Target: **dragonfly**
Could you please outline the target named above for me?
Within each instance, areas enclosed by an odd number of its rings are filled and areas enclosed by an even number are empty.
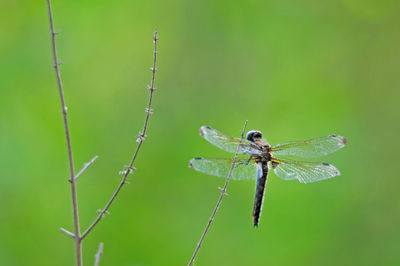
[[[223,150],[230,153],[235,153],[238,148],[238,154],[248,155],[248,158],[238,159],[235,164],[231,175],[231,179],[236,180],[256,180],[256,188],[252,215],[254,227],[257,227],[260,219],[268,175],[271,169],[274,171],[275,175],[284,180],[297,180],[302,183],[311,183],[331,178],[340,175],[340,171],[334,166],[328,163],[314,162],[307,162],[288,159],[285,157],[312,158],[318,158],[333,153],[347,145],[347,140],[343,136],[335,135],[330,135],[303,141],[283,143],[271,146],[263,137],[262,133],[257,130],[251,130],[247,132],[246,137],[242,142],[240,138],[230,136],[209,126],[202,126],[200,129],[200,135],[210,143]],[[233,159],[223,158],[210,158],[198,157],[190,160],[189,167],[200,172],[218,177],[227,178],[233,163]],[[286,158],[277,158],[282,155]]]

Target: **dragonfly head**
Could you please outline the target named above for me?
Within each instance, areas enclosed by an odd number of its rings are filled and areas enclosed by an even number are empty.
[[[262,139],[262,133],[259,131],[255,130],[251,130],[247,133],[246,138],[247,140],[253,142],[254,142],[258,141]]]

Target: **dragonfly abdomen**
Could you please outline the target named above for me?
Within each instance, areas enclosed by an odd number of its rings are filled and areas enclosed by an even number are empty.
[[[267,181],[268,173],[268,167],[266,162],[264,163],[259,163],[259,164],[263,170],[263,175],[259,178],[257,180],[256,187],[254,204],[253,213],[253,223],[256,228],[258,225],[261,214],[263,201],[264,197],[264,194]]]

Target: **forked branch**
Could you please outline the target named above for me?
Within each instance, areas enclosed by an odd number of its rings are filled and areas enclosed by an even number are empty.
[[[143,129],[139,134],[137,139],[138,145],[129,165],[120,183],[110,199],[105,206],[100,212],[98,216],[85,232],[81,235],[80,231],[76,185],[76,181],[94,162],[98,157],[97,155],[90,161],[75,175],[69,127],[67,116],[67,108],[65,102],[64,94],[59,66],[60,64],[58,60],[57,53],[55,36],[59,33],[54,31],[53,17],[50,0],[46,0],[50,27],[51,40],[52,46],[53,64],[55,71],[61,105],[68,155],[69,169],[69,179],[71,190],[74,228],[74,233],[70,232],[64,228],[60,228],[61,231],[75,240],[76,266],[82,266],[82,241],[104,216],[121,189],[126,182],[127,176],[132,172],[134,168],[133,166],[143,142],[145,140],[151,111],[153,93],[155,89],[154,86],[156,68],[157,48],[157,30],[155,30],[153,39],[154,43],[154,47],[153,66],[151,67],[152,75],[151,84],[148,88],[150,92]],[[96,255],[95,265],[99,264],[103,248],[103,243],[100,243],[98,251]]]
[[[157,49],[157,43],[158,39],[157,34],[157,28],[154,33],[153,40],[154,45],[153,58],[153,66],[149,69],[152,71],[152,75],[151,84],[148,88],[149,92],[149,99],[147,107],[145,110],[146,115],[145,118],[144,125],[142,130],[139,134],[137,140],[136,140],[138,144],[129,165],[126,170],[123,174],[123,177],[121,181],[108,202],[106,204],[97,217],[84,233],[82,235],[80,239],[82,240],[89,234],[105,215],[113,202],[122,188],[126,183],[127,176],[134,171],[134,164],[140,149],[145,139],[148,126],[149,119],[152,112],[151,108],[152,106],[152,102],[153,94],[156,89],[154,86],[155,78],[155,74],[157,70],[156,66],[157,54],[158,54]]]
[[[221,191],[221,193],[216,205],[202,235],[190,260],[188,264],[189,266],[192,265],[199,250],[202,244],[211,224],[221,204],[223,198],[226,193],[227,186],[229,182],[234,168],[236,163],[239,150],[243,140],[245,130],[247,126],[247,121],[246,119],[243,129],[241,133],[241,138],[235,153],[234,159],[231,166],[229,173],[224,186]]]

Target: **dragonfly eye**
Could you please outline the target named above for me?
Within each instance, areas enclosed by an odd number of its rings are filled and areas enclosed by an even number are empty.
[[[259,131],[256,130],[252,130],[247,133],[246,138],[247,140],[252,142],[262,139],[262,133]]]

